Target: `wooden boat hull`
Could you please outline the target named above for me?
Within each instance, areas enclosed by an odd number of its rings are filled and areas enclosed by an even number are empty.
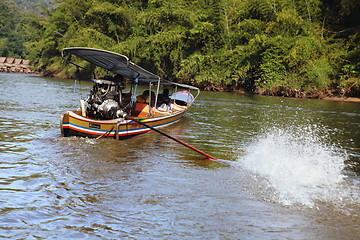
[[[107,137],[113,138],[117,138],[120,140],[126,139],[141,134],[151,131],[150,129],[130,120],[119,119],[105,120],[97,120],[83,117],[79,111],[67,111],[61,118],[61,130],[62,136],[66,137],[73,136],[93,138],[99,137],[108,132]],[[169,115],[160,116],[146,119],[138,118],[138,120],[143,122],[152,127],[157,128],[164,127],[170,125],[179,121],[185,111],[179,111],[179,112]]]

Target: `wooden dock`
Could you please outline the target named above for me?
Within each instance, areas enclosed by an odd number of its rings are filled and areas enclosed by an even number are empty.
[[[5,57],[0,57],[0,72],[14,72],[31,73],[34,71],[30,70],[29,60],[15,58]]]

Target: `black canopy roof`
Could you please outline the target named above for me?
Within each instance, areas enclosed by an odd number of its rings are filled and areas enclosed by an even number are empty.
[[[95,65],[110,71],[116,74],[120,74],[126,77],[133,79],[138,78],[139,81],[146,82],[158,83],[159,82],[164,85],[177,85],[186,88],[188,88],[199,91],[199,89],[195,87],[188,85],[171,82],[160,77],[144,69],[130,61],[128,57],[120,54],[104,50],[91,48],[79,47],[75,47],[71,48],[64,48],[62,51],[62,57],[66,53],[70,53]]]

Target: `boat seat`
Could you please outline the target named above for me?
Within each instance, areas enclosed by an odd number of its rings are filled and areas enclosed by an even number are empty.
[[[146,117],[149,113],[149,105],[144,103],[136,103],[135,108],[135,112],[137,113],[138,111],[137,117]]]

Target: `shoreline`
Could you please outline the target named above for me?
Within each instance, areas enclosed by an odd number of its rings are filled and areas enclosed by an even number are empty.
[[[326,97],[318,100],[334,101],[339,102],[345,102],[360,103],[360,98],[352,97],[345,97],[333,96],[331,97]]]
[[[360,97],[356,97],[342,96],[333,93],[329,93],[329,91],[319,92],[319,94],[315,95],[316,96],[312,95],[303,94],[288,96],[284,94],[278,94],[262,92],[263,93],[254,93],[243,90],[245,89],[226,90],[228,91],[221,90],[217,89],[219,90],[206,90],[204,91],[217,92],[215,91],[222,92],[226,92],[239,94],[246,95],[265,96],[278,97],[288,98],[303,99],[324,100],[326,101],[343,102],[360,103]]]
[[[356,97],[340,96],[336,94],[332,93],[328,91],[320,92],[314,96],[314,95],[301,94],[291,95],[290,96],[283,94],[276,94],[276,92],[270,91],[260,91],[260,93],[258,93],[250,92],[240,88],[236,89],[226,88],[211,88],[206,89],[206,86],[205,88],[199,88],[202,90],[200,91],[218,92],[224,92],[240,94],[245,95],[263,96],[282,97],[289,98],[306,99],[310,99],[323,100],[328,101],[341,102],[360,103],[360,98]],[[39,72],[34,72],[30,73],[21,73],[24,74],[36,74],[42,77],[55,78],[55,77]],[[20,73],[18,72],[6,72],[9,73]],[[68,79],[70,78],[65,78]]]

